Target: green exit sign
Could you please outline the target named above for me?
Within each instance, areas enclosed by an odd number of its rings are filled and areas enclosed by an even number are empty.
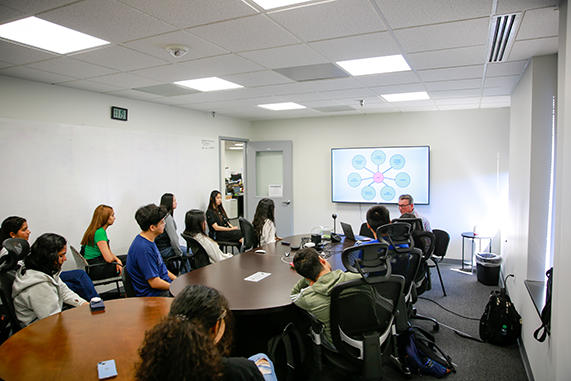
[[[127,109],[113,106],[111,108],[111,118],[114,119],[123,121],[127,121],[127,115],[128,111]]]

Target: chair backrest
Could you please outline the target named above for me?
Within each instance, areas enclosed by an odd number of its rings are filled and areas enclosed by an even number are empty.
[[[398,222],[388,224],[378,227],[376,232],[379,239],[384,239],[392,245],[392,249],[398,252],[407,252],[409,247],[413,247],[412,232],[412,225],[408,223]]]
[[[18,260],[24,258],[28,253],[30,248],[28,242],[22,239],[7,239],[2,244],[8,253],[0,258],[0,298],[2,302],[2,306],[6,313],[9,319],[9,326],[3,329],[1,336],[6,338],[10,333],[15,333],[21,329],[21,325],[16,315],[12,297],[12,288],[15,278],[16,270],[18,267]]]
[[[88,265],[88,263],[86,259],[79,253],[75,247],[70,245],[70,249],[74,258],[76,265],[79,269],[84,270]]]
[[[450,235],[445,231],[437,229],[433,229],[433,233],[435,238],[434,252],[433,253],[435,256],[444,257],[446,254],[450,239]]]
[[[363,360],[363,376],[367,379],[375,377],[379,378],[382,374],[381,351],[382,344],[390,337],[393,322],[398,310],[399,301],[403,292],[404,277],[396,275],[388,276],[371,276],[341,283],[334,287],[331,294],[330,318],[333,343],[340,353],[350,358]]]
[[[243,251],[249,250],[255,247],[259,246],[259,238],[255,232],[253,224],[244,218],[239,216],[239,222],[240,228],[244,238],[243,247]]]
[[[16,315],[15,308],[13,303],[12,294],[12,288],[15,278],[15,272],[16,271],[12,270],[0,272],[0,298],[2,302],[2,305],[6,312],[10,322],[10,328],[13,334],[21,329],[21,325]]]
[[[421,218],[397,218],[390,221],[393,223],[398,222],[411,224],[412,226],[412,231],[424,231],[424,227],[423,222]]]
[[[193,254],[190,258],[190,261],[192,269],[196,269],[210,264],[210,260],[208,255],[206,251],[198,241],[188,234],[182,232],[181,235],[186,242],[188,247],[190,247]]]
[[[374,239],[374,235],[372,231],[369,228],[367,223],[365,222],[363,223],[362,223],[360,228],[359,235],[367,237],[372,238]]]
[[[126,296],[129,297],[136,297],[136,293],[134,287],[133,287],[131,279],[128,273],[126,267],[126,263],[121,274]]]
[[[370,273],[380,273],[390,275],[390,267],[388,254],[388,244],[384,242],[375,243],[353,246],[345,249],[341,256],[343,264],[347,271],[355,273],[367,274]]]

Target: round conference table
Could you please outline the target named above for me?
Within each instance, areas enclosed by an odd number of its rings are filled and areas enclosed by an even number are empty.
[[[145,331],[159,322],[169,311],[172,298],[144,297],[111,300],[105,302],[105,311],[91,312],[88,304],[70,309],[35,322],[12,336],[0,346],[0,378],[8,381],[15,380],[98,380],[97,362],[114,359],[118,375],[113,380],[134,380],[134,365],[139,359],[137,351],[144,338]]]

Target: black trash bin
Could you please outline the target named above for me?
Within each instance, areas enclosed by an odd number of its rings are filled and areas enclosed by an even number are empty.
[[[480,283],[491,286],[497,286],[499,281],[499,277],[501,261],[501,256],[493,253],[476,253],[477,274],[477,278]]]

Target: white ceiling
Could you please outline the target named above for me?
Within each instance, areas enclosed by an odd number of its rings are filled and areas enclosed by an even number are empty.
[[[309,0],[305,6],[266,11],[246,0],[0,0],[0,24],[34,15],[43,19],[110,41],[110,45],[78,53],[60,55],[20,45],[0,38],[0,75],[9,76],[210,112],[249,120],[402,111],[466,109],[510,106],[510,96],[530,57],[558,52],[558,0]],[[281,74],[289,71],[279,69],[318,64],[332,64],[336,61],[402,53],[413,71],[353,77],[297,82]],[[505,63],[486,63],[489,31],[492,15],[521,12],[522,20],[514,43]],[[239,89],[202,93],[170,91],[168,86],[151,87],[206,76],[217,76],[244,86]],[[432,99],[426,101],[386,103],[379,94],[426,90]],[[309,108],[301,110],[275,112],[259,108],[258,103],[297,102]],[[190,50],[183,58],[173,58],[164,48],[174,44],[187,46]],[[161,90],[164,95],[138,90],[144,87]]]

